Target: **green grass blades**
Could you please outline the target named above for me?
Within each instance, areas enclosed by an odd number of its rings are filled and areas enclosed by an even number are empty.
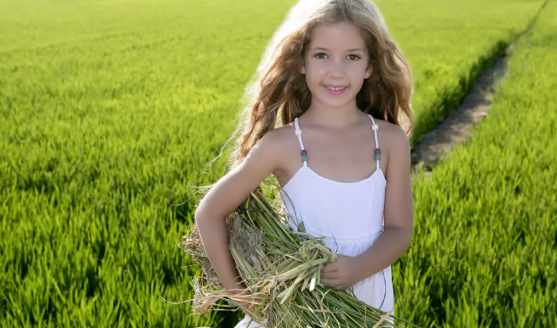
[[[458,148],[434,169],[430,182],[415,177],[414,186],[416,213],[415,234],[409,251],[393,269],[396,302],[396,309],[412,322],[424,327],[499,327],[528,328],[557,327],[557,270],[557,168],[555,164],[557,153],[557,140],[553,136],[557,128],[557,98],[554,93],[557,88],[557,3],[551,0],[541,13],[532,31],[518,41],[508,64],[508,75],[495,95],[489,115],[475,130],[471,140]]]
[[[191,316],[191,305],[172,306],[161,300],[179,301],[193,298],[191,279],[202,271],[175,246],[180,237],[191,228],[192,215],[199,196],[190,189],[189,184],[208,185],[222,175],[224,158],[205,170],[233,129],[244,87],[255,69],[268,41],[294,1],[249,0],[183,1],[155,0],[129,1],[30,1],[0,1],[0,266],[0,322],[9,327],[47,326],[154,327],[174,326],[187,327],[201,326],[224,327],[236,320],[221,313],[201,318]],[[503,44],[525,28],[542,3],[535,0],[382,0],[377,2],[392,32],[409,60],[416,78],[415,104],[417,137],[430,130],[470,84],[479,70]],[[413,292],[397,293],[402,305],[415,295],[411,309],[424,309],[416,321],[441,323],[445,319],[444,302],[435,301],[432,309],[424,305],[450,295],[462,295],[450,281],[461,282],[469,274],[455,269],[454,258],[444,254],[443,260],[421,260],[439,252],[434,243],[463,252],[444,238],[450,233],[432,232],[429,247],[409,251],[418,260],[404,265],[405,279]],[[537,172],[542,188],[523,173],[502,173],[508,162],[496,162],[486,171],[530,191],[530,205],[548,210],[531,217],[547,220],[553,210],[551,193],[542,192],[553,176],[549,151],[536,148],[536,164],[520,166]],[[418,216],[422,231],[430,231],[426,223],[455,215],[466,218],[461,227],[480,220],[464,206],[433,211],[429,206],[428,187],[418,188]],[[491,208],[498,204],[498,212],[489,212],[495,219],[516,207],[485,190],[467,205]],[[521,278],[502,273],[490,286],[499,286],[502,301],[487,304],[508,304]],[[444,270],[436,299],[427,295],[434,263]],[[523,223],[512,222],[492,238],[522,238]],[[526,96],[522,93],[508,96],[526,109],[535,104],[538,91],[531,88]],[[531,254],[525,251],[507,260],[508,270],[524,273],[520,263]],[[521,323],[519,318],[495,307],[497,322]],[[454,162],[459,171],[448,171],[446,181],[459,181],[460,174],[472,174]],[[529,274],[538,277],[549,264],[536,261]],[[544,113],[545,132],[532,137],[534,141],[547,140],[551,132]],[[454,187],[442,193],[457,199],[465,197],[461,188]],[[491,184],[508,192],[514,187],[504,180]],[[542,304],[549,294],[532,294],[533,302]],[[508,159],[508,150],[498,150],[497,156]],[[495,139],[490,147],[503,146],[503,139]],[[430,206],[450,200],[439,196]],[[405,318],[414,311],[401,306]],[[526,284],[520,284],[521,292],[528,296]],[[505,132],[506,126],[503,120],[497,128]],[[524,160],[525,152],[511,161]],[[467,156],[478,159],[482,151]]]
[[[261,192],[252,194],[245,203],[227,218],[230,241],[230,251],[236,265],[237,270],[248,290],[241,293],[232,293],[223,290],[214,271],[204,270],[204,276],[195,284],[196,292],[194,306],[197,313],[203,313],[213,310],[222,310],[217,301],[221,300],[229,303],[224,307],[236,306],[243,311],[247,311],[247,305],[257,305],[260,310],[250,313],[259,323],[267,318],[269,327],[280,327],[287,326],[295,328],[319,326],[326,322],[326,326],[331,328],[372,326],[373,327],[394,327],[392,313],[385,313],[369,306],[347,293],[331,290],[317,282],[322,267],[336,259],[335,253],[324,246],[323,238],[313,238],[290,227],[283,216],[269,205]],[[198,229],[193,229],[182,241],[181,248],[196,259],[205,268],[206,255],[198,255],[203,246]],[[282,231],[284,235],[277,235],[275,231]],[[284,238],[286,242],[278,243]],[[264,261],[266,265],[259,265]]]
[[[413,145],[439,124],[448,113],[458,106],[461,100],[474,84],[482,70],[494,62],[494,58],[505,51],[506,45],[527,28],[544,1],[516,0],[460,0],[442,1],[420,0],[411,1],[405,0],[379,0],[375,2],[384,15],[390,31],[410,63],[415,80],[415,92],[412,103],[412,109],[416,120],[411,141]]]

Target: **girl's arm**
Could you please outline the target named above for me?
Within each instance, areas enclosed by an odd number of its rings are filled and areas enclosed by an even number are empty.
[[[386,174],[388,182],[386,192],[384,214],[384,230],[382,234],[367,251],[358,257],[359,262],[363,276],[358,278],[364,279],[382,270],[392,264],[402,256],[406,251],[410,244],[413,231],[413,202],[411,182],[411,152],[408,138],[403,130],[399,129],[393,134],[391,151],[389,154],[389,163]]]
[[[245,289],[239,279],[229,250],[228,235],[225,219],[232,212],[270,175],[280,167],[280,159],[285,147],[281,145],[280,139],[271,131],[263,137],[251,151],[241,164],[232,170],[216,183],[201,201],[195,213],[195,218],[206,253],[222,284],[228,291]]]
[[[345,290],[350,288],[358,282],[371,276],[381,271],[399,259],[409,247],[413,229],[413,202],[411,186],[410,157],[410,150],[409,141],[404,131],[398,129],[397,134],[393,134],[392,143],[392,150],[389,154],[389,163],[386,174],[388,182],[386,190],[384,217],[384,231],[367,251],[356,257],[338,255],[336,261],[324,267],[321,277],[321,282],[327,286],[340,290]]]

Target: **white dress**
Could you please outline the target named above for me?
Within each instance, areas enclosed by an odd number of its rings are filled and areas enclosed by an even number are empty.
[[[340,182],[323,177],[314,171],[308,166],[308,162],[303,160],[303,165],[299,170],[281,190],[284,206],[292,218],[290,223],[294,228],[297,224],[296,219],[303,221],[307,233],[315,236],[326,237],[325,244],[338,254],[350,256],[358,256],[367,250],[381,234],[383,230],[383,215],[386,186],[386,179],[380,167],[380,160],[376,159],[376,169],[372,175],[362,180],[355,182]],[[394,301],[391,266],[384,270],[357,283],[353,289],[356,297],[367,304],[385,311],[394,311]],[[255,328],[262,327],[246,316],[235,328]],[[296,131],[302,151],[302,155],[305,155],[301,131],[297,117],[295,121]],[[369,115],[375,135],[376,149],[379,149],[377,134],[378,127],[373,117]]]

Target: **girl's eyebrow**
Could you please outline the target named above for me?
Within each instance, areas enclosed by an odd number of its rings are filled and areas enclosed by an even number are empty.
[[[361,48],[353,48],[355,49],[351,49],[345,50],[348,52],[365,51]],[[319,50],[328,51],[330,50],[322,47],[315,47],[310,50]]]

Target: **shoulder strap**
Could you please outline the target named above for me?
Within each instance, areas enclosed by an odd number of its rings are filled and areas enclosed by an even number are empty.
[[[302,131],[299,126],[298,118],[296,116],[295,121],[295,134],[297,135],[299,142],[301,151],[301,155],[304,167],[305,166],[307,166],[308,156],[303,144],[302,135]]]
[[[374,153],[374,158],[376,159],[377,163],[377,169],[380,169],[381,150],[378,143],[378,136],[377,132],[378,130],[378,126],[375,121],[372,115],[368,114],[373,124],[372,127],[373,131],[374,129],[375,143],[376,147]]]

